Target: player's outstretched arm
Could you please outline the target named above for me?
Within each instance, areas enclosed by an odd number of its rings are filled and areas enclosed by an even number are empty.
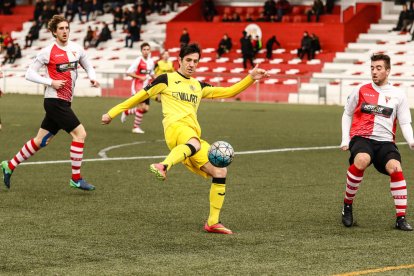
[[[244,91],[246,89],[256,81],[269,77],[269,75],[266,70],[259,68],[257,64],[252,71],[243,79],[237,83],[229,87],[215,87],[207,86],[203,88],[203,98],[220,99],[233,97]]]
[[[147,99],[149,96],[146,91],[143,89],[137,93],[133,96],[121,103],[112,108],[105,114],[103,114],[102,119],[102,124],[109,124],[114,117],[115,117],[124,111],[133,107],[137,105],[141,102]]]

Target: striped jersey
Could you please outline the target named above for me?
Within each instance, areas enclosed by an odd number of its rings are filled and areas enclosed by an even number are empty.
[[[79,45],[70,41],[69,40],[66,46],[59,46],[56,42],[42,49],[37,55],[34,61],[30,66],[26,74],[26,79],[38,83],[45,84],[46,86],[44,97],[47,98],[58,98],[66,101],[71,102],[73,98],[75,83],[78,76],[78,72],[77,70],[79,65],[83,67],[87,73],[90,80],[96,80],[96,75],[94,70],[88,59],[87,55],[84,49]],[[64,80],[66,81],[64,86],[57,90],[51,86],[52,80]],[[46,68],[46,77],[39,76],[38,72],[44,65]]]
[[[150,56],[148,56],[147,59],[142,58],[144,57],[139,57],[136,59],[134,61],[129,68],[128,67],[127,73],[131,73],[135,74],[139,76],[148,76],[145,81],[135,78],[133,78],[131,86],[131,91],[133,95],[144,87],[148,85],[150,80],[149,75],[153,74],[154,66],[154,62]]]
[[[345,108],[345,113],[350,116],[353,116],[352,125],[350,131],[350,138],[358,136],[378,141],[386,141],[395,142],[396,123],[397,121],[401,124],[411,123],[411,115],[407,99],[405,92],[389,84],[380,87],[372,83],[358,86],[349,96]]]

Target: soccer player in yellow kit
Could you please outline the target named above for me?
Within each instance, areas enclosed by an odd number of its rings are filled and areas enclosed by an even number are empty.
[[[174,68],[172,61],[169,61],[169,55],[168,51],[164,51],[161,55],[162,58],[157,62],[154,69],[156,77],[157,76],[158,76],[165,73],[171,73],[175,71]]]
[[[197,119],[197,110],[202,98],[216,99],[233,97],[243,91],[256,81],[268,77],[268,73],[257,66],[242,80],[230,87],[213,87],[206,83],[200,82],[191,76],[195,73],[200,57],[200,47],[196,44],[190,44],[181,48],[179,56],[179,69],[175,72],[160,75],[149,85],[130,98],[114,107],[102,116],[102,124],[109,124],[113,118],[125,110],[150,97],[161,94],[161,100],[164,117],[163,122],[165,138],[167,145],[171,151],[163,162],[150,165],[150,171],[154,173],[159,180],[165,180],[169,169],[176,164],[183,162],[186,167],[193,172],[205,177],[212,177],[212,183],[210,191],[210,214],[204,228],[207,232],[225,234],[234,234],[231,230],[222,225],[219,220],[220,211],[224,202],[227,169],[215,167],[209,162],[207,153],[210,145],[201,138],[201,129]]]

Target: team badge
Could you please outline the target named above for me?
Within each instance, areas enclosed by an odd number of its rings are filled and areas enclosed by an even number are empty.
[[[72,51],[73,56],[76,57],[77,55],[76,51]]]
[[[385,98],[387,104],[390,99],[391,101],[391,97],[387,96]]]
[[[190,86],[189,86],[192,91],[196,90],[195,89],[195,87],[194,86],[190,84]]]

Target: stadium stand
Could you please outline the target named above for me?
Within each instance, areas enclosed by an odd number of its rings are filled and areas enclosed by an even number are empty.
[[[313,95],[305,100],[310,103],[344,104],[349,93],[358,85],[364,82],[370,81],[370,56],[374,53],[384,53],[390,55],[392,63],[391,68],[390,82],[406,91],[409,101],[410,107],[414,107],[414,82],[412,70],[410,70],[414,64],[414,52],[412,48],[414,42],[409,42],[411,35],[405,32],[391,31],[396,24],[399,13],[402,9],[400,5],[396,5],[392,2],[383,3],[383,8],[384,12],[379,23],[371,24],[370,28],[367,33],[361,33],[355,43],[349,43],[345,51],[336,53],[333,62],[328,62],[324,64],[322,72],[313,74],[311,81],[314,85],[312,91],[308,94]],[[291,97],[289,102],[305,102],[303,100]]]
[[[199,42],[204,49],[197,74],[199,79],[217,85],[228,86],[240,79],[246,72],[243,68],[240,50],[239,39],[243,30],[252,23],[260,27],[263,45],[271,35],[276,35],[281,44],[280,48],[273,50],[273,56],[271,60],[266,59],[265,49],[260,50],[256,56],[255,63],[260,63],[261,67],[270,70],[272,77],[264,82],[257,84],[238,97],[239,100],[254,101],[320,103],[327,101],[319,95],[324,88],[316,77],[309,83],[315,72],[325,73],[327,69],[321,72],[324,64],[329,64],[337,56],[336,52],[344,50],[348,42],[355,41],[359,33],[368,29],[370,23],[377,22],[380,12],[380,5],[364,4],[342,8],[336,6],[332,15],[321,15],[321,23],[306,23],[305,13],[313,1],[303,0],[289,1],[294,5],[291,14],[284,16],[290,19],[285,22],[246,22],[236,23],[208,22],[203,22],[200,5],[202,1],[196,0],[190,7],[182,6],[177,11],[161,15],[153,13],[147,16],[148,24],[142,26],[141,40],[149,42],[153,50],[153,59],[158,60],[160,51],[167,48],[173,61],[178,54],[179,36],[183,27],[188,28],[191,40]],[[124,48],[125,33],[119,27],[117,31],[112,31],[112,39],[101,43],[98,49],[90,47],[87,51],[97,71],[99,80],[102,85],[101,89],[90,89],[86,76],[81,69],[76,91],[77,95],[129,97],[130,80],[125,75],[126,68],[139,53],[139,42],[132,49]],[[3,82],[5,92],[41,94],[43,89],[24,80],[25,70],[35,56],[37,51],[51,42],[51,35],[43,28],[40,33],[40,38],[34,42],[32,47],[24,49],[23,58],[13,64],[6,64],[3,68],[7,81]],[[323,50],[311,61],[297,59],[296,52],[302,35],[305,30],[317,34],[320,38]],[[230,1],[222,0],[218,2],[219,18],[225,12],[236,11],[243,15],[249,13],[257,17],[262,10],[264,1]],[[103,22],[112,23],[112,14],[105,14],[88,23],[79,22],[76,16],[71,25],[71,40],[82,43],[88,25],[101,28]],[[216,58],[216,48],[220,39],[226,31],[234,41],[233,49],[219,59]],[[21,29],[15,27],[12,37],[22,45],[32,22],[26,20]],[[393,25],[391,21],[385,24]]]

